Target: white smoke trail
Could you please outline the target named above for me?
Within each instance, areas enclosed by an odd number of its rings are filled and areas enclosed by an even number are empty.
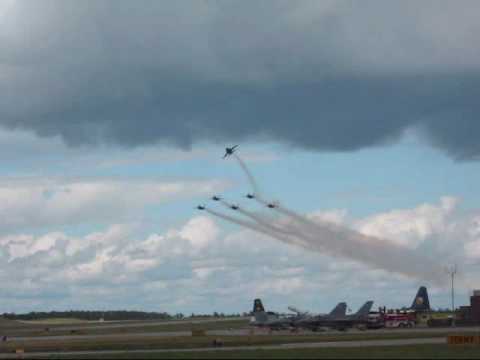
[[[442,268],[429,259],[422,257],[413,250],[392,243],[388,241],[364,235],[356,231],[341,226],[328,223],[318,223],[308,218],[280,205],[275,205],[274,209],[286,217],[290,221],[282,225],[271,223],[267,225],[268,221],[242,209],[242,214],[249,216],[264,228],[274,232],[273,237],[281,236],[281,241],[300,246],[313,251],[349,258],[381,269],[415,278],[432,281],[439,285],[444,283],[444,276]],[[239,156],[235,156],[248,178],[255,192],[255,199],[264,206],[269,204],[259,193],[257,183],[246,165]]]
[[[233,155],[243,170],[247,177],[253,190],[255,196],[257,197],[261,196],[259,188],[257,183],[255,179],[245,163],[244,162],[236,153],[233,153]]]
[[[245,210],[241,207],[238,206],[235,210],[245,216],[255,221],[259,225],[272,231],[282,233],[286,233],[289,235],[298,236],[297,233],[284,227],[281,227],[278,225],[269,221],[269,219],[264,218],[252,212]],[[232,209],[232,205],[224,200],[219,201],[226,207]]]
[[[288,244],[293,244],[299,246],[306,247],[307,245],[302,243],[301,239],[291,239],[287,236],[272,230],[268,227],[265,227],[261,225],[242,220],[210,209],[206,208],[205,207],[205,211],[209,213],[222,219],[249,229],[269,236],[276,239]]]
[[[257,224],[240,220],[240,219],[217,213],[213,214],[228,221],[268,235],[287,244],[299,246],[309,250],[325,254],[335,255],[372,265],[378,268],[412,277],[435,282],[438,286],[443,284],[444,276],[442,269],[427,259],[422,258],[410,249],[375,238],[363,235],[352,230],[327,223],[323,224],[316,224],[314,231],[305,227],[296,227],[289,230],[276,224],[268,224],[261,218],[242,209],[241,213],[253,218]],[[406,261],[400,259],[407,259]]]

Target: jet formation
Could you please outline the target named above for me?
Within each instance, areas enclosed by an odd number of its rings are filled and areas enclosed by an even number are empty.
[[[235,157],[247,176],[253,191],[244,196],[248,199],[254,199],[258,203],[270,209],[274,209],[292,220],[296,227],[283,227],[278,224],[271,224],[268,219],[237,205],[228,202],[218,195],[211,196],[211,200],[219,202],[226,207],[254,220],[249,221],[220,213],[208,208],[203,204],[195,207],[199,210],[203,210],[211,214],[231,222],[270,236],[278,240],[291,244],[292,235],[303,241],[299,244],[308,249],[318,250],[317,243],[312,243],[312,237],[318,232],[322,234],[327,233],[327,239],[332,237],[332,230],[292,211],[276,202],[266,201],[259,190],[255,180],[246,165],[236,154]],[[368,300],[355,314],[346,315],[347,303],[340,303],[328,314],[315,315],[293,309],[294,315],[286,316],[270,312],[266,312],[260,299],[255,299],[252,322],[253,326],[268,328],[272,330],[289,328],[294,329],[309,329],[315,331],[324,328],[343,330],[354,327],[362,328],[368,325],[369,315],[373,302]],[[410,275],[412,274],[412,270],[405,270],[404,265],[400,269],[397,263],[392,267],[389,262],[373,261],[369,253],[368,260],[362,255],[366,252],[354,252],[357,256],[352,256],[352,252],[346,253],[342,250],[348,246],[338,248],[336,243],[328,242],[336,252],[349,258],[373,264],[377,267]],[[400,252],[408,255],[418,261],[410,262],[413,268],[418,272],[417,265],[421,259],[401,248],[396,248],[389,245],[388,250],[383,243],[375,239],[369,249],[381,255]],[[411,306],[403,309],[414,312],[421,312],[429,310],[429,303],[426,288],[421,287]],[[356,234],[348,229],[338,233],[348,245],[357,245]],[[225,148],[224,159],[234,154],[239,145]],[[373,258],[383,260],[386,256],[378,256]]]
[[[225,148],[225,153],[223,157],[223,159],[224,159],[234,154],[239,145],[233,145],[235,146]],[[256,199],[259,197],[254,193],[248,193],[244,196],[249,199]],[[271,209],[277,208],[278,205],[274,203],[270,202],[271,203],[266,203],[265,206]],[[223,200],[221,196],[216,195],[211,196],[211,200],[215,201],[219,201]],[[236,205],[231,205],[228,207],[234,210],[238,210],[240,206]],[[197,208],[199,210],[205,210],[206,207],[203,205],[198,205]]]

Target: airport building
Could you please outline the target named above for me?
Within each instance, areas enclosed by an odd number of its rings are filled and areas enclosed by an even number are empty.
[[[480,290],[474,290],[472,295],[470,298],[470,306],[462,306],[457,310],[456,315],[457,323],[460,324],[470,325],[468,324],[476,325],[480,325]]]

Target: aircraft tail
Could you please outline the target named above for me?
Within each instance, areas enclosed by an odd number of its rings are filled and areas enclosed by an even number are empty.
[[[336,306],[329,314],[330,316],[337,317],[345,316],[347,307],[347,305],[345,302],[341,302],[336,305]]]
[[[264,306],[263,305],[261,299],[256,299],[254,300],[253,309],[253,313],[261,312],[265,312]]]
[[[357,311],[358,312],[354,315],[358,317],[368,316],[369,313],[372,307],[374,302],[372,301],[368,301]]]
[[[268,319],[268,317],[267,313],[266,313],[263,305],[261,299],[255,299],[253,305],[253,316],[255,320],[255,322],[259,323],[264,322]]]
[[[430,307],[427,289],[427,288],[423,286],[419,288],[411,306],[411,309],[417,311],[429,311]]]

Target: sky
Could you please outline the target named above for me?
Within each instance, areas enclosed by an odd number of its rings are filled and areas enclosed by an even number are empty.
[[[237,215],[208,199],[215,193],[274,222],[283,220],[275,212],[243,197],[253,190],[234,158],[222,159],[225,147],[239,143],[238,153],[256,179],[263,196],[312,219],[357,231],[402,248],[443,268],[458,264],[457,304],[467,304],[471,290],[479,288],[480,241],[479,137],[480,47],[476,39],[480,26],[476,18],[480,5],[477,1],[295,1],[144,1],[141,7],[132,2],[102,0],[94,2],[0,0],[0,246],[1,312],[18,312],[79,309],[124,309],[190,313],[249,312],[254,298],[261,297],[268,308],[284,312],[289,304],[316,312],[328,312],[338,301],[347,301],[352,309],[371,299],[379,306],[396,307],[410,305],[419,285],[428,286],[432,307],[450,307],[448,275],[444,272],[445,283],[430,283],[425,278],[397,273],[329,251],[309,251],[242,227],[195,209],[200,203],[233,216]]]

